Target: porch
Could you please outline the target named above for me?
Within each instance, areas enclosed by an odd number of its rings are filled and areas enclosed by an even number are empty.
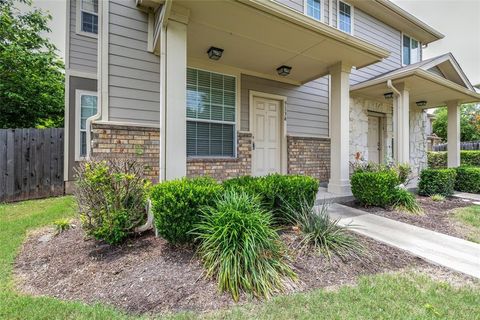
[[[328,149],[323,150],[329,157],[330,176],[328,191],[341,194],[349,191],[348,128],[345,124],[349,116],[349,77],[352,66],[358,68],[375,63],[388,56],[387,51],[308,17],[272,1],[241,0],[237,1],[208,2],[188,1],[143,1],[139,3],[153,8],[151,35],[152,42],[151,50],[161,56],[160,77],[161,88],[160,103],[160,180],[172,179],[188,175],[198,168],[229,171],[237,169],[238,161],[243,162],[241,173],[257,175],[275,172],[289,173],[295,172],[289,161],[289,150],[299,144],[293,139],[302,137],[301,144],[306,145],[308,139],[317,139],[316,148],[322,148],[322,139],[329,139]],[[236,152],[230,157],[203,157],[189,151],[187,122],[204,123],[205,119],[187,113],[198,114],[198,104],[189,109],[189,81],[184,70],[191,70],[235,77],[235,97],[235,121],[206,119],[216,125],[235,125]],[[302,119],[288,118],[294,113],[287,106],[296,103],[290,93],[295,90],[325,76],[326,85],[325,114]],[[301,121],[309,121],[311,125],[306,133],[296,129]],[[275,84],[275,90],[261,84],[265,80]],[[317,101],[312,101],[310,108],[322,108]],[[208,54],[209,48],[217,51],[214,57]],[[259,119],[269,120],[258,124]],[[223,165],[217,166],[219,160]]]

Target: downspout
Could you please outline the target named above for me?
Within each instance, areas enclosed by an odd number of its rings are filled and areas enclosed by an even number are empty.
[[[394,87],[391,79],[387,80],[387,87],[393,91],[395,96],[396,100],[393,107],[394,108],[393,113],[393,130],[394,134],[393,145],[393,150],[391,150],[395,153],[393,154],[394,158],[398,159],[398,151],[399,151],[397,139],[400,133],[398,131],[400,127],[398,124],[398,120],[399,118],[398,116],[399,106],[401,103],[402,96],[399,90]]]
[[[160,24],[161,31],[160,34],[160,150],[159,181],[165,181],[166,177],[165,166],[166,168],[166,159],[165,155],[166,145],[166,135],[165,137],[166,129],[166,86],[167,86],[166,79],[166,60],[167,56],[166,49],[166,33],[168,22],[169,17],[171,12],[172,0],[167,0],[164,5],[162,9],[162,16]]]

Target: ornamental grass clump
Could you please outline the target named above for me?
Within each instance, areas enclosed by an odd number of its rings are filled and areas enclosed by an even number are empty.
[[[301,200],[301,210],[296,210],[290,206],[286,213],[289,217],[290,221],[301,231],[301,240],[299,244],[300,250],[305,253],[313,250],[324,255],[329,259],[335,254],[343,259],[350,257],[360,258],[361,254],[364,252],[364,248],[360,242],[349,232],[347,227],[343,227],[339,225],[339,220],[331,220],[328,213],[328,204],[324,202],[320,207],[312,207],[307,201]]]
[[[398,211],[410,213],[418,215],[422,214],[423,212],[422,208],[418,202],[414,194],[410,193],[408,190],[398,187],[397,188],[392,199],[393,204],[393,208]]]
[[[262,208],[258,198],[243,192],[238,192],[230,190],[217,200],[215,206],[206,207],[202,210],[203,214],[202,218],[193,231],[199,242],[198,253],[205,268],[207,277],[217,278],[219,289],[230,293],[235,301],[238,301],[241,291],[259,298],[268,298],[275,292],[285,290],[289,282],[296,279],[296,275],[287,262],[285,255],[285,249],[276,231],[272,226],[272,215]]]

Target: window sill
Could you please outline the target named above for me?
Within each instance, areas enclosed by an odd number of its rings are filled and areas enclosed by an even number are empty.
[[[237,157],[187,157],[187,163],[198,162],[207,162],[211,163],[218,162],[235,162],[239,160],[239,158]]]
[[[98,39],[98,34],[87,32],[77,30],[76,33],[78,35],[87,37],[95,39]]]

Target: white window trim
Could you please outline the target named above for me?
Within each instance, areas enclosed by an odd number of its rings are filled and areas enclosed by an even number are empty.
[[[317,19],[307,14],[307,1],[309,0],[304,0],[303,7],[304,15],[305,15],[310,18],[316,21],[324,22],[324,7],[325,5],[323,0],[320,0],[320,19]]]
[[[194,64],[186,66],[188,68],[211,73],[215,73],[228,76],[235,78],[235,118],[233,122],[217,120],[200,119],[190,118],[186,117],[186,121],[191,121],[208,123],[212,123],[229,124],[234,126],[233,149],[234,151],[233,156],[187,156],[187,160],[190,159],[236,159],[238,156],[237,152],[238,142],[238,128],[241,128],[240,118],[239,113],[242,111],[238,109],[241,107],[239,101],[241,92],[240,91],[240,74],[223,71],[223,68],[211,70],[207,68],[198,67]],[[187,143],[187,141],[184,142]]]
[[[80,133],[81,127],[80,129],[81,106],[81,97],[84,95],[97,96],[97,113],[98,111],[98,94],[94,91],[80,90],[76,89],[75,92],[75,161],[81,161],[86,160],[86,157],[80,155]],[[87,150],[91,146],[87,140]],[[87,132],[90,129],[86,128]],[[88,155],[88,150],[87,153]]]
[[[81,26],[82,22],[81,17],[81,13],[82,9],[81,8],[81,4],[82,0],[75,0],[76,2],[76,34],[93,38],[97,39],[98,38],[98,34],[82,31]],[[97,12],[97,17],[99,16],[99,12]],[[98,0],[101,1],[103,0]],[[91,13],[93,12],[88,12]],[[98,29],[99,31],[99,26]]]
[[[412,49],[411,45],[412,41],[412,39],[416,41],[417,41],[419,50],[418,61],[414,63],[422,62],[422,44],[420,41],[413,37],[408,34],[402,32],[401,35],[401,64],[402,66],[406,66],[412,64],[411,59],[412,54],[411,53]],[[403,44],[403,40],[404,36],[406,36],[410,38],[410,63],[408,64],[404,64],[404,59]]]
[[[336,28],[341,31],[348,34],[353,35],[354,33],[354,6],[351,4],[345,1],[339,0],[337,0],[337,10],[336,18],[337,16],[336,23]],[[344,31],[340,29],[340,2],[342,2],[350,7],[350,12],[351,26],[350,33]]]

